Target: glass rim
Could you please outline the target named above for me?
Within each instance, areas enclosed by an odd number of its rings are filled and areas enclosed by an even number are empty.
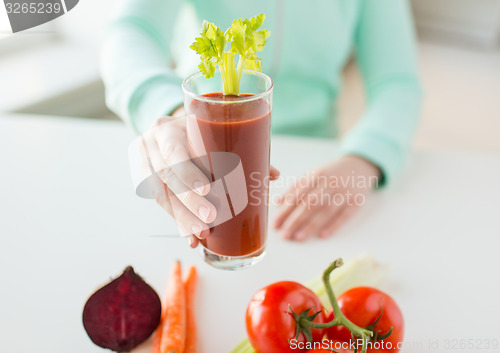
[[[207,97],[200,95],[193,92],[186,87],[188,82],[197,78],[203,75],[201,72],[197,72],[190,75],[182,81],[182,89],[185,94],[189,95],[198,100],[211,103],[223,104],[234,103],[243,103],[252,101],[260,99],[270,94],[273,90],[274,84],[271,78],[267,75],[261,72],[247,69],[243,69],[243,73],[258,76],[264,79],[268,84],[269,82],[269,87],[264,91],[260,93],[254,94],[241,99],[229,101],[221,101],[220,99]],[[215,73],[220,73],[220,69],[216,67]]]

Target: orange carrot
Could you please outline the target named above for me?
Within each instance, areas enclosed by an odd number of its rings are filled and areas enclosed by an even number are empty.
[[[176,261],[172,266],[166,292],[165,314],[165,318],[161,332],[161,338],[160,353],[184,353],[184,350],[186,338],[186,301],[185,288],[182,279],[182,273],[180,261]]]
[[[162,320],[156,330],[153,341],[152,353],[161,353],[161,335],[163,328],[163,320]]]
[[[186,343],[184,353],[197,353],[197,326],[195,320],[195,310],[194,301],[198,278],[196,267],[192,266],[188,269],[188,274],[184,282],[186,294],[186,302],[187,332]]]
[[[159,324],[156,330],[154,335],[152,353],[161,353],[161,340],[164,323],[166,316],[166,307],[165,303],[162,303],[162,308],[161,319]]]

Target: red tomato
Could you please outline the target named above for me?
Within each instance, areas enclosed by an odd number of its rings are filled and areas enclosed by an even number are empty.
[[[296,328],[295,321],[289,309],[289,304],[296,314],[299,314],[310,308],[310,315],[323,309],[322,304],[316,294],[309,289],[296,282],[286,281],[282,281],[267,286],[258,291],[252,298],[247,308],[246,315],[246,327],[249,340],[257,353],[293,353],[304,352],[306,340],[302,333],[295,342],[295,332]],[[320,341],[324,334],[324,330],[316,329],[311,329],[313,341]],[[314,322],[321,323],[325,322],[325,316],[323,312],[314,319]]]
[[[404,330],[404,323],[402,314],[396,302],[389,296],[383,292],[377,289],[369,287],[357,287],[349,290],[340,295],[337,299],[342,313],[351,321],[355,324],[361,327],[367,327],[373,324],[382,312],[382,316],[374,327],[374,331],[380,334],[386,334],[392,326],[392,334],[386,339],[370,343],[374,346],[369,346],[368,351],[372,353],[381,352],[388,352],[395,353],[399,352],[398,343],[403,342]],[[351,340],[351,334],[349,330],[342,326],[335,326],[326,330],[328,338],[348,342]],[[331,321],[334,317],[331,311],[327,321]]]

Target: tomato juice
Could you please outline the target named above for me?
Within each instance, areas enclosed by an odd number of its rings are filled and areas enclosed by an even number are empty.
[[[204,247],[213,253],[224,256],[244,256],[254,254],[259,255],[265,247],[268,219],[268,198],[270,159],[270,142],[271,106],[265,99],[256,97],[250,94],[242,94],[238,96],[226,96],[221,93],[210,93],[199,96],[201,99],[194,98],[189,104],[188,112],[195,115],[192,124],[196,123],[199,130],[202,141],[197,141],[193,136],[189,136],[190,127],[188,122],[188,139],[191,150],[201,143],[210,159],[210,152],[231,152],[239,156],[243,169],[248,199],[248,203],[242,211],[223,223],[211,227],[209,235],[201,241]],[[214,173],[204,171],[211,182],[215,181]],[[229,202],[231,196],[227,195]]]

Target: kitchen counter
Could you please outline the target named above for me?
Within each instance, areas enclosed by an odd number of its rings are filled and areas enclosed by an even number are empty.
[[[177,258],[184,263],[197,265],[200,275],[198,302],[201,353],[226,353],[245,336],[244,313],[249,299],[262,286],[278,280],[306,281],[321,272],[331,260],[341,256],[346,259],[368,251],[379,261],[391,265],[391,270],[381,288],[389,292],[402,308],[406,323],[405,352],[494,352],[499,350],[485,349],[487,340],[500,340],[498,325],[500,283],[498,279],[500,236],[499,208],[500,192],[500,155],[460,152],[416,151],[412,153],[405,171],[389,188],[375,193],[359,213],[334,236],[325,240],[313,239],[304,243],[285,242],[270,230],[267,254],[263,261],[251,269],[235,272],[216,270],[203,263],[197,250],[189,249],[185,239],[172,239],[156,236],[174,231],[175,224],[154,202],[136,197],[129,177],[127,149],[133,135],[119,122],[37,116],[3,115],[0,119],[0,215],[0,340],[3,351],[11,353],[81,353],[104,352],[88,339],[81,322],[81,312],[87,297],[98,287],[130,265],[162,295],[164,291],[170,265]],[[327,161],[338,147],[333,141],[280,137],[273,137],[272,164],[281,170],[283,180]],[[271,189],[271,199],[285,187],[278,180]],[[149,352],[147,345],[138,351]],[[270,217],[276,212],[271,205]]]

